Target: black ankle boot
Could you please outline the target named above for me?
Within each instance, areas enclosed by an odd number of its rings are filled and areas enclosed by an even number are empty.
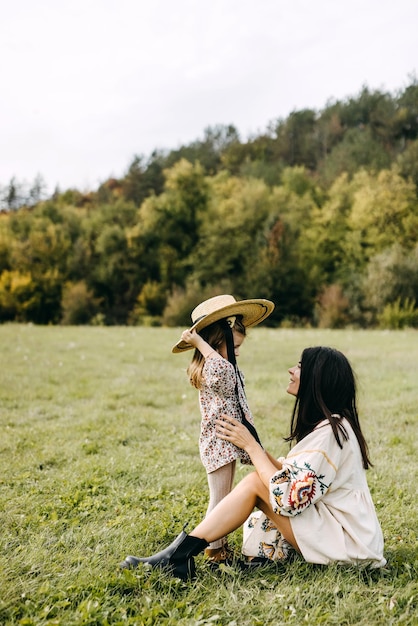
[[[133,556],[129,556],[119,565],[123,569],[129,569],[137,567],[139,563],[149,564],[153,567],[159,567],[165,569],[173,576],[185,580],[195,578],[195,565],[193,557],[206,548],[208,544],[204,539],[188,535],[183,530],[171,544],[163,550],[149,557],[140,558]]]

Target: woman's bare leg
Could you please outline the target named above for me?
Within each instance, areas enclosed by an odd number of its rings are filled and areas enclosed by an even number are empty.
[[[255,507],[263,511],[271,520],[286,540],[297,549],[299,549],[288,518],[273,512],[269,500],[269,492],[255,471],[245,477],[207,516],[202,522],[191,531],[190,535],[204,539],[209,543],[227,535],[238,528],[243,524]]]

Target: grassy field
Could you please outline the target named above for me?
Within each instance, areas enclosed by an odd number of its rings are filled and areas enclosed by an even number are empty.
[[[285,394],[288,367],[296,363],[305,345],[331,345],[347,353],[358,375],[360,414],[374,465],[367,475],[385,536],[387,567],[376,573],[354,568],[312,566],[299,560],[273,571],[265,569],[243,575],[228,567],[216,574],[210,571],[201,555],[197,559],[198,579],[188,585],[154,570],[118,571],[117,564],[127,554],[148,555],[167,545],[188,521],[190,530],[204,515],[208,495],[206,477],[198,455],[199,414],[196,391],[188,384],[185,372],[191,354],[171,355],[171,347],[180,335],[177,329],[52,327],[0,325],[1,356],[0,381],[0,624],[32,625],[245,625],[308,624],[417,625],[417,546],[418,332],[277,330],[259,327],[251,331],[241,350],[240,365],[245,374],[247,393],[263,444],[278,457],[288,450],[282,438],[287,432],[293,399]],[[241,537],[239,530],[229,538],[239,552]],[[238,467],[237,480],[250,470]]]

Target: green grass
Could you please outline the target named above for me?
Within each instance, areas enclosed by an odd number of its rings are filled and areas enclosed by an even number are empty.
[[[0,325],[1,356],[0,381],[0,624],[34,625],[183,624],[191,625],[346,624],[417,624],[417,482],[418,332],[340,331],[252,329],[241,350],[240,365],[246,376],[247,393],[264,445],[278,456],[287,450],[282,438],[287,432],[293,399],[285,394],[288,367],[296,363],[304,346],[323,344],[342,349],[350,359],[358,375],[360,414],[375,465],[367,474],[385,537],[387,567],[376,573],[354,568],[312,566],[299,560],[275,571],[261,570],[243,575],[228,568],[218,574],[211,573],[200,555],[197,559],[198,579],[189,585],[156,571],[119,571],[116,564],[129,553],[147,555],[168,544],[187,521],[191,529],[205,513],[208,495],[206,477],[198,455],[199,415],[196,391],[187,382],[185,371],[191,355],[171,355],[171,347],[179,337],[179,329],[45,327]],[[239,530],[229,538],[239,552],[241,535]],[[250,470],[241,466],[237,472],[237,480]]]

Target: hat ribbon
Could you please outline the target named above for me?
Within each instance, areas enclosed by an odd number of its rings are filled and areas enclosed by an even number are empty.
[[[224,319],[228,320],[227,321],[230,327],[233,328],[236,320],[236,316],[230,316]],[[197,324],[199,322],[207,316],[207,314],[205,314],[195,319],[197,320],[193,321],[193,325]]]

